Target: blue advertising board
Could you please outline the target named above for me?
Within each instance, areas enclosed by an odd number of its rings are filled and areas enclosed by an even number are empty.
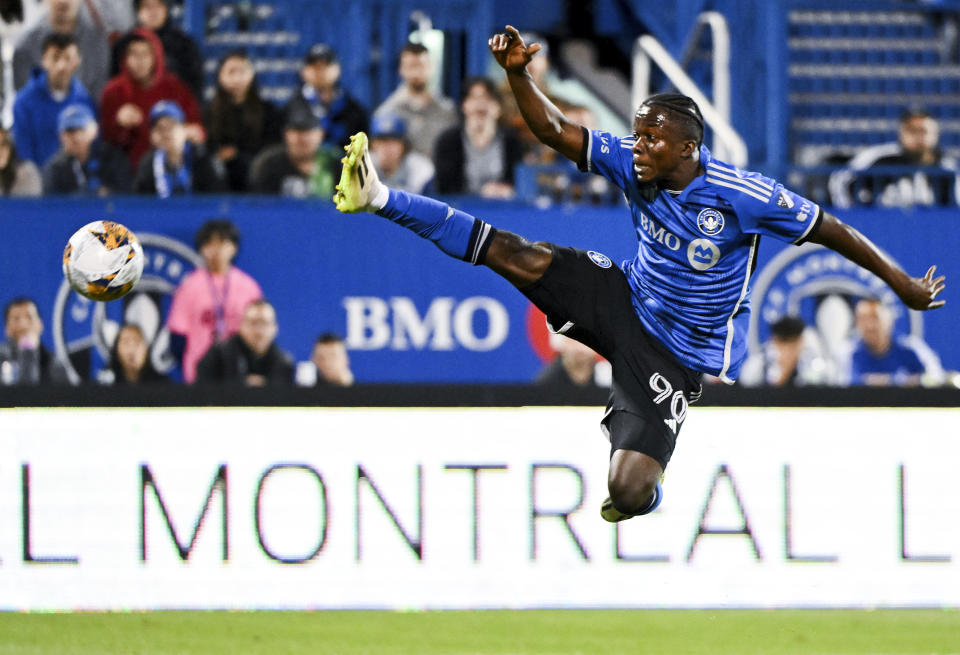
[[[228,217],[236,223],[243,237],[236,265],[253,276],[276,308],[280,329],[277,342],[301,361],[308,359],[315,336],[329,330],[345,336],[358,382],[525,382],[533,380],[548,356],[546,330],[530,303],[505,281],[489,271],[453,260],[415,235],[374,215],[340,215],[328,203],[241,197],[200,197],[191,199],[5,200],[0,206],[0,221],[8,228],[0,244],[0,304],[19,294],[36,298],[46,327],[43,343],[62,353],[88,353],[89,365],[75,364],[82,376],[92,376],[101,365],[119,321],[136,318],[154,339],[153,362],[169,366],[163,325],[173,289],[199,261],[193,245],[195,231],[207,218]],[[753,283],[755,324],[751,344],[757,348],[767,334],[769,324],[784,313],[799,313],[815,325],[825,298],[841,299],[850,305],[861,295],[890,295],[882,283],[817,247],[796,248],[764,238]],[[60,266],[62,249],[73,230],[96,219],[117,220],[140,235],[148,259],[142,283],[127,298],[106,304],[88,302],[64,286]],[[457,206],[501,228],[538,240],[597,250],[617,261],[631,257],[637,243],[627,211],[619,207],[580,207],[539,209],[526,205],[461,199]],[[869,235],[914,275],[922,275],[930,264],[938,264],[942,272],[953,275],[960,246],[954,211],[861,211],[844,213],[843,218]],[[898,310],[897,331],[922,336],[950,369],[960,369],[960,349],[952,335],[960,308],[948,286],[946,308],[927,315]]]

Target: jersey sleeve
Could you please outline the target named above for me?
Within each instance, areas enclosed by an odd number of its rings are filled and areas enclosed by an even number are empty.
[[[735,194],[734,204],[743,232],[772,236],[777,239],[798,245],[802,244],[814,234],[823,217],[823,211],[816,203],[789,190],[781,184],[765,178],[746,178],[750,182],[737,182],[739,193]]]
[[[633,179],[633,169],[631,148],[633,144],[630,140],[615,136],[608,132],[583,128],[583,146],[578,164],[578,168],[583,172],[590,172],[603,176],[623,190],[627,190]]]

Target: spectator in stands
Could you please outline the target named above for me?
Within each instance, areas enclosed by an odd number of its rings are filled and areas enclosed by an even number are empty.
[[[33,197],[42,195],[42,184],[39,170],[33,162],[19,158],[10,131],[0,128],[0,197]]]
[[[126,323],[120,327],[112,347],[108,364],[97,376],[99,383],[109,385],[169,384],[170,379],[156,371],[149,359],[150,346],[141,327],[134,323]]]
[[[487,77],[470,77],[463,84],[461,107],[463,116],[462,124],[446,131],[438,138],[434,160],[436,171],[436,193],[468,193],[490,198],[510,198],[513,193],[514,168],[522,157],[522,146],[513,130],[499,125],[502,114],[501,98],[494,83]]]
[[[612,111],[589,89],[575,77],[561,78],[554,72],[551,62],[551,52],[547,40],[534,33],[525,33],[520,36],[526,44],[537,43],[542,47],[528,65],[527,69],[539,89],[569,118],[569,109],[573,106],[582,107],[596,118],[595,122],[599,128],[615,134],[628,134],[632,127],[617,113]],[[550,164],[567,160],[556,157],[556,153],[548,148],[544,148],[529,129],[520,112],[507,80],[503,79],[499,87],[503,98],[504,124],[515,130],[528,155],[527,163],[545,163]],[[499,77],[499,67],[491,61],[493,68]]]
[[[595,351],[578,341],[559,334],[551,334],[550,344],[557,354],[550,364],[545,367],[539,374],[536,380],[537,385],[547,387],[559,391],[563,391],[579,389],[597,389],[601,388],[597,381],[597,372],[599,359]]]
[[[207,155],[204,145],[190,143],[187,139],[187,129],[184,123],[185,116],[181,108],[174,101],[160,101],[150,110],[151,142],[153,146],[141,160],[134,180],[134,189],[137,193],[155,195],[161,198],[196,193],[221,193],[227,191],[226,171],[221,163]]]
[[[239,383],[249,387],[261,387],[271,385],[289,385],[293,383],[293,360],[291,355],[276,345],[275,340],[278,329],[274,308],[268,301],[261,299],[248,303],[238,333],[224,341],[213,345],[198,363],[196,383]]]
[[[197,363],[213,343],[225,340],[239,330],[247,304],[263,296],[259,285],[251,276],[232,265],[240,244],[240,234],[233,222],[223,219],[214,219],[204,223],[195,236],[196,246],[204,261],[204,266],[186,275],[174,294],[166,326],[171,334],[172,350],[175,356],[182,356],[183,379],[189,383],[195,379]]]
[[[367,130],[368,118],[366,109],[341,87],[341,67],[335,52],[327,44],[315,44],[306,54],[300,73],[304,84],[294,95],[286,107],[286,112],[296,112],[304,108],[312,112],[319,122],[325,136],[326,142],[332,146],[343,147],[349,142],[349,137],[357,132]]]
[[[63,384],[68,382],[66,370],[46,348],[40,340],[43,330],[43,323],[40,317],[36,303],[30,298],[21,296],[12,299],[4,306],[4,321],[6,341],[0,343],[0,385]]]
[[[43,188],[46,195],[56,194],[98,196],[129,193],[132,187],[132,178],[128,158],[121,152],[98,137],[99,129],[95,116],[85,104],[75,104],[65,108],[58,117],[58,130],[61,148],[45,165],[43,171]]]
[[[203,59],[196,41],[188,34],[174,25],[170,18],[170,0],[133,0],[133,5],[136,11],[137,26],[153,31],[162,42],[166,70],[174,74],[184,82],[198,100],[203,98]],[[115,42],[112,51],[110,74],[116,76],[121,70],[124,53]]]
[[[370,130],[370,152],[381,179],[384,184],[392,188],[415,193],[426,193],[428,187],[433,180],[435,173],[434,165],[430,158],[410,148],[409,139],[406,135],[404,123],[400,118],[389,114],[380,114],[373,117]]]
[[[95,112],[96,105],[81,82],[74,75],[81,62],[80,56],[73,35],[52,33],[47,35],[43,43],[42,68],[35,70],[29,82],[17,93],[13,108],[14,119],[13,130],[19,153],[24,159],[29,159],[41,168],[59,150],[58,129],[58,120],[60,112],[69,105],[80,104]]]
[[[109,49],[107,28],[93,19],[86,7],[81,7],[83,0],[46,0],[45,9],[31,25],[26,26],[16,42],[13,59],[14,88],[20,89],[28,83],[33,68],[41,63],[46,36],[52,33],[72,35],[78,48],[82,63],[78,72],[78,77],[93,98],[99,98],[107,79],[109,68]]]
[[[890,308],[877,299],[868,298],[859,301],[855,308],[855,323],[861,340],[855,345],[850,362],[850,380],[852,384],[879,386],[897,385],[912,386],[920,383],[937,384],[942,381],[943,373],[939,359],[933,351],[919,339],[907,336],[895,338],[893,334],[893,316]]]
[[[921,205],[952,205],[960,201],[960,179],[956,159],[944,154],[939,147],[939,127],[935,119],[924,109],[912,108],[905,111],[900,118],[897,142],[877,145],[864,149],[851,159],[846,168],[831,175],[829,183],[832,201],[836,206],[847,207],[855,204],[894,207]],[[894,170],[883,171],[884,166]]]
[[[152,31],[137,27],[117,42],[123,53],[124,69],[109,81],[103,93],[101,103],[101,116],[104,138],[127,153],[134,171],[142,156],[150,147],[150,135],[149,112],[156,103],[162,100],[171,100],[177,103],[185,113],[188,141],[201,144],[205,139],[200,110],[192,93],[186,85],[173,74],[166,71],[162,46],[158,38]]]
[[[338,334],[331,332],[326,332],[319,335],[314,342],[310,361],[301,364],[297,371],[297,382],[302,386],[314,386],[318,387],[331,386],[348,387],[354,384],[354,376],[350,368],[350,361],[344,341]]]
[[[788,387],[814,385],[834,384],[836,380],[835,369],[823,355],[814,331],[808,329],[803,319],[793,316],[784,316],[770,326],[770,338],[761,353],[750,355],[744,364],[739,380],[746,386],[784,386]]]
[[[269,147],[257,156],[251,166],[249,188],[253,193],[301,198],[308,197],[330,198],[339,175],[339,159],[342,152],[323,147],[324,132],[314,114],[308,108],[293,106],[286,116],[282,143]]]
[[[458,118],[456,107],[452,100],[431,90],[430,83],[434,71],[429,51],[424,45],[407,42],[401,50],[399,62],[399,73],[402,83],[374,112],[374,118],[385,116],[398,116],[405,124],[407,141],[411,149],[432,158],[437,138],[441,133],[457,124]]]
[[[238,192],[247,191],[251,163],[255,156],[267,146],[281,141],[282,116],[272,103],[262,98],[254,74],[252,62],[244,50],[234,50],[227,53],[219,62],[216,74],[215,94],[205,111],[205,124],[207,132],[209,150],[226,166],[230,190]]]

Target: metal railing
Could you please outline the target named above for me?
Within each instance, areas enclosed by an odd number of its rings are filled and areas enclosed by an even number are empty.
[[[638,106],[651,93],[651,63],[655,63],[679,91],[689,96],[699,105],[706,124],[713,130],[715,142],[713,149],[716,156],[737,166],[746,166],[748,155],[746,144],[730,123],[730,74],[729,70],[730,48],[729,30],[725,18],[717,12],[704,12],[699,17],[690,44],[695,44],[703,28],[710,27],[713,35],[713,75],[714,101],[710,101],[677,61],[655,37],[648,35],[639,36],[634,45],[632,94],[634,107]]]

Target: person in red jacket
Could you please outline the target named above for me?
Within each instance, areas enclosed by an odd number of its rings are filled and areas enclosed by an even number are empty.
[[[135,171],[141,157],[150,147],[150,126],[148,118],[151,108],[161,100],[174,101],[182,108],[186,117],[187,137],[191,142],[202,143],[205,139],[201,113],[194,95],[184,83],[165,68],[162,44],[156,35],[150,30],[137,27],[121,39],[127,42],[122,46],[123,64],[121,72],[107,83],[101,98],[101,118],[104,138],[127,153]]]

